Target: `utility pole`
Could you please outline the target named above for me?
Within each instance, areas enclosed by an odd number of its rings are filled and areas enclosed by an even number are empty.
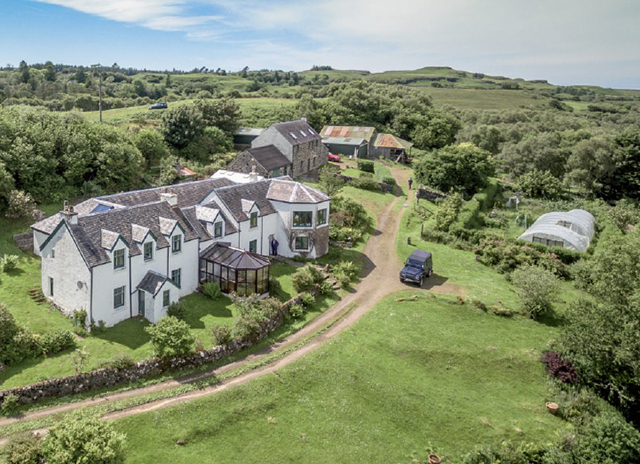
[[[101,124],[103,122],[102,113],[102,93],[101,89],[102,85],[102,72],[101,68],[102,68],[101,64],[95,64],[97,65],[92,65],[92,68],[97,69],[98,69],[99,81],[99,120]]]

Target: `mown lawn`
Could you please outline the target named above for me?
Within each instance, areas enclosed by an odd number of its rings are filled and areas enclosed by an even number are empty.
[[[152,413],[147,413],[116,421],[114,426],[127,434],[127,462],[409,462],[413,452],[423,453],[428,444],[457,463],[474,445],[521,438],[533,441],[551,440],[565,424],[544,410],[547,391],[546,375],[538,357],[556,329],[524,319],[506,319],[479,311],[470,305],[458,305],[453,298],[439,295],[433,300],[422,293],[417,301],[396,302],[396,295],[383,301],[352,328],[304,358],[278,372],[213,396]],[[180,439],[186,440],[184,447],[174,444]]]

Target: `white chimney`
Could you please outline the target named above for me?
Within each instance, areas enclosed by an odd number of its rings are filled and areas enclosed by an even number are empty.
[[[166,201],[169,205],[174,206],[178,205],[177,204],[177,198],[178,200],[177,194],[174,193],[173,190],[168,190],[160,194],[161,200]]]
[[[78,223],[78,213],[74,211],[74,210],[73,206],[70,206],[68,201],[66,200],[65,199],[64,204],[63,211],[61,211],[61,214],[66,221],[70,224],[73,225],[77,225]]]
[[[307,122],[307,117],[306,115],[302,115],[301,120],[305,122]]]
[[[258,175],[256,171],[256,167],[254,164],[252,167],[251,173],[249,174],[249,178],[251,183],[257,182],[258,179]]]

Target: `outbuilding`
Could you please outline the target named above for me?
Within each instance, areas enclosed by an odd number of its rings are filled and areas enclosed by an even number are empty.
[[[584,252],[588,249],[590,242],[593,238],[595,233],[595,219],[593,215],[587,211],[578,209],[565,212],[552,212],[544,214],[537,219],[532,226],[527,229],[518,239],[535,243],[539,243],[548,246],[556,246],[577,251]]]

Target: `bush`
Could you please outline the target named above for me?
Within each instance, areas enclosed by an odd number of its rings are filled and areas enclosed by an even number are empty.
[[[101,368],[111,368],[123,370],[134,366],[136,363],[130,355],[124,354],[122,355],[118,355],[114,357],[109,361],[107,361],[101,364]]]
[[[321,283],[324,279],[320,271],[312,264],[308,264],[297,270],[292,276],[292,280],[295,290],[300,293],[312,291],[314,289],[315,285]]]
[[[36,204],[30,194],[20,190],[12,190],[9,195],[7,202],[7,208],[5,214],[7,218],[14,219],[24,217],[31,217],[36,208]]]
[[[533,198],[540,198],[553,200],[557,198],[562,194],[563,190],[561,181],[555,177],[548,171],[533,170],[519,177],[516,182],[520,190],[527,196]]]
[[[271,276],[269,278],[269,295],[273,297],[281,297],[283,294],[282,286],[280,282],[277,277]]]
[[[348,227],[337,227],[332,224],[330,226],[329,236],[330,240],[341,242],[355,242],[359,240],[362,236],[362,232],[356,229]]]
[[[82,327],[74,327],[72,330],[75,335],[80,337],[85,338],[90,336],[90,334],[87,330]]]
[[[358,170],[371,173],[374,173],[374,162],[370,160],[360,159],[358,159],[357,164]]]
[[[75,310],[72,315],[73,323],[75,327],[86,327],[87,311],[84,309],[78,309],[80,310]]]
[[[374,178],[364,177],[355,178],[349,181],[349,185],[355,188],[372,191],[380,191],[381,189],[379,184]]]
[[[343,273],[341,274],[345,274],[349,281],[353,281],[357,278],[359,271],[358,267],[351,261],[341,261],[333,266],[331,270],[333,275]]]
[[[205,282],[202,286],[203,293],[208,297],[213,300],[218,299],[221,295],[221,290],[220,285],[216,282]]]
[[[211,329],[213,342],[214,346],[220,345],[224,345],[230,342],[231,338],[231,327],[224,325],[216,325]]]
[[[185,305],[178,301],[170,304],[167,309],[167,315],[175,317],[176,319],[183,320],[185,319],[187,311]]]
[[[44,462],[44,458],[42,452],[42,444],[40,436],[30,432],[26,432],[11,438],[4,447],[2,452],[3,460],[6,464],[40,464]]]
[[[172,316],[169,316],[162,319],[156,324],[145,328],[145,331],[150,335],[152,344],[156,355],[161,358],[184,355],[193,351],[193,345],[195,341],[195,337],[191,332],[188,324]]]
[[[301,302],[304,307],[307,308],[311,306],[315,303],[316,299],[311,293],[306,293],[301,294]]]
[[[282,307],[282,303],[278,299],[271,297],[260,299],[257,306],[257,311],[260,316],[264,319],[272,319],[281,311]]]
[[[261,326],[260,324],[260,320],[250,313],[241,313],[236,319],[235,317],[232,332],[234,337],[244,341],[256,341]]]
[[[522,300],[522,309],[531,319],[536,319],[552,310],[552,301],[558,289],[558,283],[556,278],[553,273],[539,266],[527,265],[517,268],[511,275],[511,283],[517,288],[517,292]]]
[[[467,454],[463,459],[463,464],[482,464],[505,463],[534,464],[538,464],[542,463],[548,447],[535,443],[530,443],[526,442],[518,443],[510,441],[505,441],[498,445],[480,446],[473,451]]]
[[[76,338],[73,332],[69,330],[60,330],[56,331],[51,331],[43,333],[40,337],[38,341],[41,349],[44,354],[54,354],[69,348],[72,348],[76,346]]]
[[[333,292],[333,290],[332,286],[329,282],[325,280],[320,284],[319,289],[319,293],[322,295],[327,295]]]
[[[125,462],[124,445],[126,437],[123,433],[117,432],[111,423],[99,420],[97,417],[88,415],[84,413],[74,413],[52,427],[42,444],[42,451],[46,462],[57,463],[102,464]]]
[[[298,319],[302,317],[304,315],[305,309],[303,305],[301,304],[295,303],[297,304],[292,304],[289,309],[289,316],[294,319]]]
[[[576,383],[578,380],[578,374],[570,361],[562,358],[558,352],[554,351],[548,351],[541,357],[541,362],[545,363],[547,372],[552,376],[558,379],[564,383]]]
[[[510,272],[523,265],[538,265],[550,271],[556,276],[565,278],[569,276],[568,268],[558,258],[554,253],[539,251],[528,243],[517,242],[514,240],[500,239],[492,236],[481,237],[478,245],[474,250],[478,260],[484,264],[495,268],[500,272],[505,273]]]
[[[0,406],[0,413],[4,416],[11,416],[15,415],[19,406],[19,398],[14,394],[9,394],[5,396],[3,401]]]
[[[456,220],[459,212],[462,206],[463,201],[460,195],[454,194],[439,202],[438,208],[434,216],[436,224],[435,228],[439,231],[446,232]]]
[[[640,462],[640,432],[623,419],[620,413],[612,411],[607,411],[597,415],[586,426],[579,429],[577,444],[572,451],[575,462],[584,463],[588,462],[628,464]]]
[[[0,260],[0,272],[4,272],[7,273],[12,271],[16,269],[19,261],[19,257],[15,255],[4,255]]]
[[[337,271],[332,273],[332,276],[335,280],[338,285],[342,288],[347,288],[351,282],[351,280],[350,276],[343,271]]]

